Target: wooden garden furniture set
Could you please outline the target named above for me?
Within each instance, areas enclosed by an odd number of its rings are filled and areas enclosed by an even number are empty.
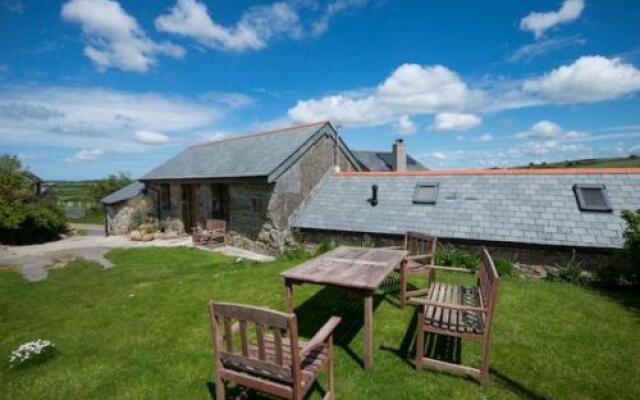
[[[209,303],[214,351],[216,398],[223,399],[225,394],[224,382],[228,381],[287,399],[302,399],[317,378],[320,371],[326,368],[328,375],[328,388],[324,399],[334,399],[333,352],[333,331],[341,320],[333,316],[308,343],[298,338],[293,295],[293,286],[309,283],[343,288],[362,294],[364,302],[364,339],[363,360],[365,372],[373,369],[373,294],[392,271],[399,272],[399,294],[400,308],[408,302],[417,306],[418,314],[415,367],[419,370],[423,367],[470,376],[485,384],[489,372],[492,323],[501,279],[486,248],[482,248],[476,286],[466,287],[436,281],[436,270],[469,272],[465,269],[435,266],[436,237],[409,231],[405,236],[405,245],[402,249],[381,248],[339,247],[282,273],[285,287],[285,313],[263,308],[224,303]],[[479,369],[425,357],[425,341],[427,333],[480,341],[482,349],[481,364]],[[423,274],[428,284],[422,289],[408,290],[408,276]],[[256,341],[250,341],[249,324],[255,325]]]
[[[207,245],[211,247],[225,245],[226,243],[226,221],[215,219],[207,219],[205,227],[197,226],[192,228],[192,239],[194,244],[201,245]]]

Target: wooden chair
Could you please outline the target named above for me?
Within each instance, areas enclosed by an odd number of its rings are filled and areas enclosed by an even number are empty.
[[[406,232],[404,244],[404,249],[409,251],[409,255],[405,261],[401,264],[397,270],[399,272],[400,294],[400,307],[403,309],[408,298],[420,295],[425,295],[428,291],[428,284],[426,289],[420,289],[412,291],[408,291],[408,278],[413,275],[420,274],[424,274],[429,277],[430,272],[434,266],[437,243],[437,237],[421,233],[413,232]]]
[[[221,245],[226,245],[226,221],[215,219],[207,219],[205,228],[204,229],[198,226],[194,227],[192,230],[193,243],[202,245],[206,244],[210,246]]]
[[[301,400],[312,386],[322,369],[327,368],[328,386],[324,400],[334,399],[333,342],[333,331],[340,322],[340,318],[332,316],[308,343],[298,339],[296,316],[264,308],[227,303],[210,302],[209,306],[214,352],[216,399],[220,400],[225,398],[225,382],[233,382],[239,385],[286,399]],[[256,338],[255,342],[250,341],[249,323],[255,325]]]
[[[435,369],[470,376],[478,379],[482,385],[487,381],[489,372],[492,324],[500,283],[500,279],[492,259],[484,246],[481,252],[481,258],[476,287],[465,287],[436,282],[432,282],[426,298],[419,298],[411,299],[412,303],[420,305],[417,330],[416,353],[416,366],[418,370],[425,366]],[[476,340],[481,342],[482,352],[480,369],[473,368],[425,357],[425,336],[427,332],[443,335]],[[433,272],[435,279],[435,268]]]

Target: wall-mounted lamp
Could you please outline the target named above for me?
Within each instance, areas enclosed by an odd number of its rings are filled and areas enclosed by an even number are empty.
[[[372,198],[367,199],[367,202],[370,203],[371,206],[374,207],[378,204],[378,186],[375,184],[371,186],[371,192],[372,190],[371,197]]]

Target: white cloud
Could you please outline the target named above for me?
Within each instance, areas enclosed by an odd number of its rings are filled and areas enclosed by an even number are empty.
[[[3,0],[1,3],[4,8],[8,11],[13,13],[20,14],[24,13],[24,9],[25,9],[24,5],[21,0]]]
[[[572,36],[543,39],[523,46],[512,53],[508,58],[509,61],[516,62],[524,60],[528,61],[548,53],[572,46],[583,46],[587,41],[580,35],[572,35]]]
[[[172,138],[172,142],[187,144],[193,132],[210,128],[224,116],[225,109],[213,107],[209,104],[184,98],[153,93],[135,93],[96,88],[76,88],[29,86],[0,87],[0,147],[7,144],[34,145],[48,145],[76,149],[99,149],[105,152],[127,152],[146,151],[147,147],[140,144],[135,135],[138,131],[162,132]]]
[[[136,141],[142,144],[155,145],[165,144],[170,141],[169,137],[165,134],[153,131],[147,130],[140,130],[135,132],[134,137]]]
[[[482,97],[482,92],[469,89],[456,73],[443,66],[425,66],[414,64],[403,64],[373,90],[367,91],[346,92],[317,99],[300,101],[287,112],[294,121],[305,122],[323,119],[329,119],[337,123],[354,126],[363,125],[378,125],[390,123],[405,115],[418,114],[431,114],[442,111],[457,111],[478,104]]]
[[[558,11],[546,12],[532,12],[520,20],[520,29],[533,32],[536,38],[541,37],[545,31],[557,25],[571,22],[579,18],[584,8],[584,0],[565,0]]]
[[[417,127],[414,122],[410,119],[408,115],[404,115],[400,117],[395,125],[395,128],[397,132],[408,135],[413,134],[417,131]]]
[[[447,158],[447,157],[444,153],[440,152],[434,152],[430,155],[435,158],[441,160],[443,160]]]
[[[588,133],[580,131],[570,130],[572,131],[569,131],[564,134],[564,138],[570,140],[584,138],[588,137],[589,135]]]
[[[586,138],[590,135],[585,132],[573,130],[567,131],[557,124],[548,120],[542,120],[537,122],[527,130],[516,134],[516,137],[522,139],[537,139],[548,140],[552,139],[557,140],[561,139],[564,140],[574,140]]]
[[[551,121],[546,120],[542,120],[537,122],[528,130],[517,134],[517,137],[523,139],[540,139],[557,138],[563,131],[561,127],[555,123]]]
[[[457,73],[442,65],[428,66],[413,64],[402,64],[382,82],[371,88],[343,91],[323,97],[300,100],[287,111],[287,117],[296,122],[308,122],[326,119],[348,127],[359,126],[375,126],[395,123],[403,116],[412,117],[418,115],[445,114],[436,118],[432,128],[438,130],[469,129],[482,123],[479,114],[551,104],[565,104],[611,100],[640,91],[640,71],[636,67],[617,58],[610,59],[602,56],[585,56],[568,65],[557,68],[544,75],[521,80],[485,78],[472,87],[466,84]]]
[[[248,95],[242,93],[228,92],[223,92],[212,91],[204,93],[200,97],[200,98],[231,107],[236,109],[249,107],[255,104],[254,98]]]
[[[184,56],[184,49],[168,42],[157,43],[148,38],[146,34],[134,18],[125,11],[117,1],[107,0],[71,0],[63,5],[61,15],[63,19],[80,25],[89,43],[84,48],[85,55],[92,60],[98,70],[103,71],[109,68],[117,68],[128,71],[145,72],[156,63],[156,55],[165,55],[176,58]]]
[[[640,144],[631,147],[629,151],[633,154],[640,153]]]
[[[583,56],[572,64],[555,69],[541,77],[530,79],[524,82],[523,87],[524,91],[538,95],[547,101],[561,103],[591,102],[614,99],[640,90],[640,70],[631,64],[626,63],[620,58],[611,59],[600,56]]]
[[[465,131],[478,126],[482,123],[482,118],[472,114],[450,113],[440,113],[435,116],[434,122],[430,125],[430,129],[437,131]]]
[[[475,142],[488,142],[493,140],[495,138],[489,133],[484,133],[484,134],[474,137],[471,140]]]
[[[264,5],[254,6],[245,11],[238,22],[232,27],[226,27],[213,21],[205,4],[194,0],[179,0],[167,13],[156,18],[155,27],[160,31],[171,33],[191,38],[208,47],[216,49],[236,51],[257,50],[266,47],[268,41],[274,37],[286,35],[294,37],[301,35],[301,30],[298,13],[288,4],[283,2],[277,2],[270,5]]]
[[[329,26],[330,20],[340,13],[361,7],[367,4],[369,0],[332,0],[327,6],[325,11],[312,25],[312,34],[317,36],[325,32]]]
[[[66,161],[71,162],[83,162],[94,161],[98,159],[103,153],[103,151],[98,149],[82,149],[76,153],[71,157],[66,159]]]

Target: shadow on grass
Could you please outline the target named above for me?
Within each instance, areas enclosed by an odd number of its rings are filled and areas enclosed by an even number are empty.
[[[492,368],[490,368],[490,375],[496,382],[501,384],[506,387],[513,392],[523,398],[535,400],[544,400],[549,399],[545,395],[528,388],[519,382],[511,378]]]
[[[330,287],[325,287],[302,304],[295,308],[295,313],[298,317],[298,331],[300,335],[309,338],[313,336],[326,322],[333,315],[339,316],[343,319],[334,332],[334,342],[336,346],[340,346],[363,369],[364,363],[360,355],[351,348],[351,343],[359,331],[363,329],[364,321],[364,307],[363,296],[355,292],[349,290]],[[374,314],[384,297],[383,295],[374,295],[373,302]],[[375,314],[374,316],[374,327],[375,325]]]
[[[638,287],[618,287],[604,288],[595,288],[599,294],[603,295],[612,299],[617,302],[624,307],[637,314],[640,314],[640,290],[638,290]]]

